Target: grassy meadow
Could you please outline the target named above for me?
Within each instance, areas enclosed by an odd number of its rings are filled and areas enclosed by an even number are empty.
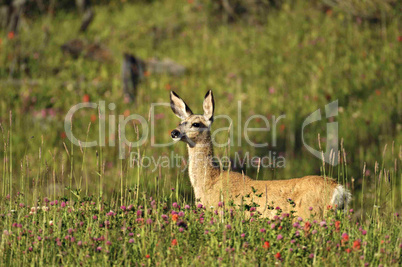
[[[218,15],[210,1],[165,1],[114,2],[94,7],[94,21],[85,33],[78,33],[81,19],[74,11],[61,11],[22,19],[19,33],[0,31],[0,265],[139,265],[143,266],[168,265],[252,265],[393,266],[402,265],[402,185],[401,162],[402,38],[400,13],[384,13],[381,20],[373,22],[335,7],[323,11],[315,1],[286,1],[258,20],[242,19],[230,22]],[[233,121],[217,117],[211,129],[223,129],[214,136],[220,145],[231,139],[230,146],[215,147],[215,154],[234,158],[236,154],[263,157],[270,153],[285,158],[285,166],[258,169],[250,164],[236,169],[256,179],[286,179],[313,174],[330,176],[346,186],[353,193],[353,201],[345,214],[328,207],[328,215],[323,221],[279,212],[275,218],[265,220],[252,210],[220,202],[213,207],[205,207],[195,201],[186,166],[187,149],[183,143],[162,147],[152,145],[171,142],[170,132],[180,122],[169,107],[160,105],[169,102],[169,90],[175,90],[196,113],[202,113],[202,98],[209,89],[213,90],[215,101],[215,116],[228,115]],[[146,71],[134,102],[127,102],[123,96],[121,67],[124,51],[144,59],[169,58],[186,67],[186,73],[180,77]],[[333,167],[312,155],[301,142],[302,123],[317,109],[322,110],[322,119],[304,128],[304,140],[311,148],[326,152],[326,123],[338,121],[339,163]],[[102,45],[108,53],[99,61],[83,56],[75,58],[62,52],[61,45],[75,38]],[[76,138],[82,141],[98,141],[98,146],[86,148],[72,144],[66,134],[65,117],[75,104],[105,101],[105,117],[99,116],[98,109],[84,108],[77,111],[71,121],[71,128]],[[249,131],[246,136],[254,143],[269,143],[268,147],[256,148],[246,141],[245,123],[252,115],[261,115],[272,123],[274,119],[283,116],[269,132]],[[125,159],[119,159],[121,136],[117,122],[133,114],[141,115],[150,127],[145,129],[137,120],[130,121],[124,129],[126,138],[134,142],[145,136],[140,146],[125,146]],[[147,166],[129,164],[132,151],[143,158],[177,155],[183,157],[175,166],[152,162]],[[325,118],[325,105],[337,100],[339,105],[337,117]],[[250,120],[249,127],[265,127],[263,119]],[[99,130],[105,120],[106,131]]]

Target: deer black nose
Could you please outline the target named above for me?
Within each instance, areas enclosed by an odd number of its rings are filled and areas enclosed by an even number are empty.
[[[181,134],[180,133],[178,130],[173,130],[171,133],[171,137],[175,139],[180,137]]]

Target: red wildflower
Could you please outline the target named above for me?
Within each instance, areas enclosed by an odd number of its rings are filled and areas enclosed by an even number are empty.
[[[402,42],[402,36],[398,36],[397,40],[398,38],[398,42]]]
[[[304,231],[307,235],[308,234],[311,228],[311,223],[307,221],[308,222],[305,222],[304,227]]]
[[[147,254],[144,256],[148,259],[151,257],[149,256],[151,255]]]
[[[330,205],[328,205],[327,208],[327,210],[332,210],[332,206]]]
[[[264,249],[268,249],[270,247],[270,243],[267,241],[265,241],[263,247]]]
[[[173,214],[172,216],[172,220],[176,222],[178,219],[178,215],[177,214]]]
[[[87,94],[85,94],[82,99],[82,101],[86,103],[90,101],[90,96]]]
[[[336,221],[335,224],[335,228],[337,232],[340,230],[340,226],[341,222],[340,221]]]
[[[14,39],[15,35],[16,34],[12,31],[10,32],[9,32],[7,36],[9,40],[10,38],[10,40]]]
[[[178,243],[176,239],[173,239],[171,242],[172,247],[173,246],[176,246]]]
[[[66,133],[64,132],[63,131],[60,135],[61,138],[64,139],[66,138]]]
[[[130,114],[131,113],[129,109],[126,109],[123,114],[125,117],[128,117]]]
[[[279,252],[275,254],[275,258],[277,259],[280,259],[281,257],[281,256],[280,252]]]
[[[349,241],[349,237],[347,233],[344,233],[342,236],[342,241],[345,242]]]
[[[360,250],[361,248],[361,244],[359,240],[355,240],[353,243],[353,249]]]
[[[93,114],[92,114],[90,118],[91,122],[95,122],[97,119],[97,115]]]
[[[348,253],[352,252],[351,251],[350,247],[349,249],[348,247],[345,251]]]

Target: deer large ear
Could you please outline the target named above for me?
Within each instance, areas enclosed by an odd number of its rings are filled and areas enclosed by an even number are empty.
[[[170,104],[172,109],[176,116],[183,120],[192,115],[193,115],[193,113],[189,107],[186,104],[175,92],[171,91],[170,96]]]
[[[212,90],[209,90],[205,96],[203,104],[204,115],[205,119],[211,122],[211,123],[213,122],[214,104],[214,100]]]

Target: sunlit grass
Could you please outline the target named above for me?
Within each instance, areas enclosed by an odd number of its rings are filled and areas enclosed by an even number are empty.
[[[9,39],[7,32],[0,32],[0,192],[0,257],[2,265],[23,265],[41,262],[48,265],[109,264],[182,265],[249,265],[298,264],[311,265],[401,265],[402,226],[400,217],[402,196],[400,113],[400,37],[398,21],[389,21],[385,24],[372,24],[338,12],[326,13],[308,4],[284,5],[281,10],[273,10],[263,24],[254,25],[241,21],[230,24],[223,23],[212,16],[206,8],[189,2],[156,1],[152,3],[126,4],[123,9],[110,6],[97,6],[95,20],[86,34],[76,34],[80,19],[72,13],[60,13],[24,23],[19,34]],[[233,147],[216,148],[216,154],[233,156],[236,151],[263,158],[270,150],[286,158],[286,168],[243,168],[247,175],[261,179],[283,179],[313,174],[324,174],[335,178],[353,192],[353,201],[346,214],[331,212],[323,221],[310,218],[297,219],[278,214],[278,218],[269,220],[228,205],[202,208],[196,206],[184,162],[172,167],[152,166],[148,168],[130,165],[130,152],[145,156],[169,156],[173,153],[187,158],[186,148],[183,143],[163,148],[151,147],[151,135],[141,147],[126,147],[126,159],[119,160],[119,132],[104,132],[106,146],[87,148],[72,145],[66,136],[64,122],[66,114],[73,105],[84,102],[116,103],[116,110],[106,109],[106,126],[112,116],[138,114],[148,121],[151,103],[168,103],[170,90],[176,90],[196,113],[200,113],[203,96],[208,89],[213,89],[216,103],[215,115],[225,114],[233,118]],[[334,100],[339,100],[339,113],[335,120],[339,123],[340,161],[335,167],[324,165],[299,143],[301,125],[308,115]],[[187,67],[188,73],[179,77],[150,74],[140,85],[136,103],[125,103],[121,86],[120,66],[123,52],[129,52],[143,58],[168,57]],[[110,61],[100,62],[63,55],[59,46],[74,38],[83,38],[106,45],[113,56]],[[277,146],[271,145],[273,131],[248,133],[253,142],[270,142],[269,148],[257,149],[246,142],[243,133],[236,130],[253,114],[261,114],[272,121],[272,116],[286,115],[276,128]],[[96,108],[77,111],[72,124],[74,135],[82,141],[99,141],[99,116]],[[170,132],[179,122],[168,107],[156,107],[154,141],[170,142]],[[325,151],[326,119],[306,129],[305,138],[310,146],[319,149],[317,137],[320,133],[321,150]],[[138,140],[145,129],[130,123],[126,128],[126,137],[132,141]],[[216,119],[211,130],[229,126],[226,120]],[[219,144],[228,140],[227,130],[217,134]],[[264,127],[262,121],[254,120],[250,127]],[[239,121],[238,100],[241,104]]]

